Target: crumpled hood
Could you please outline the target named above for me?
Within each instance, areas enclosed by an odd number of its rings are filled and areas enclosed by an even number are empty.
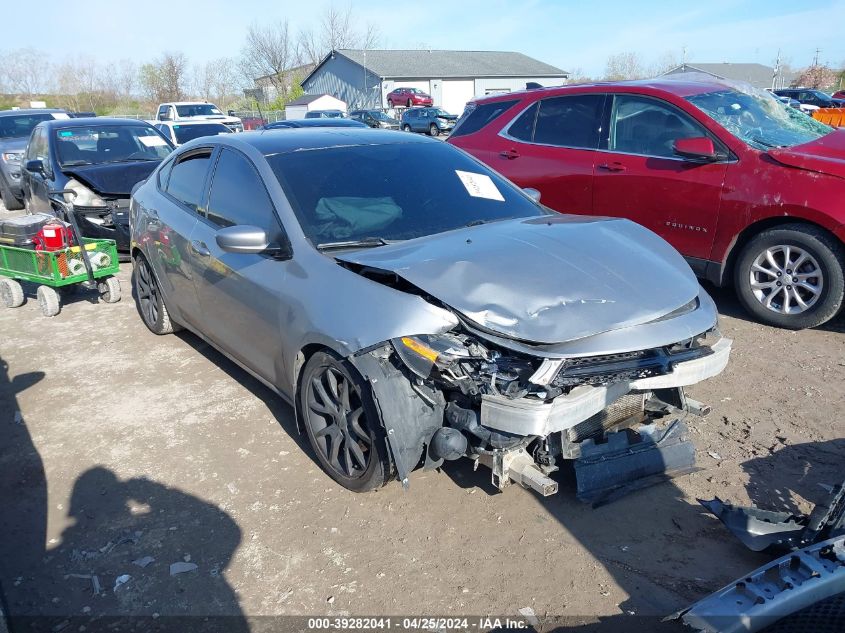
[[[77,166],[64,168],[63,172],[74,177],[100,195],[109,196],[128,197],[134,185],[148,178],[161,161],[137,161],[139,162],[110,163],[95,165]]]
[[[766,153],[777,161],[788,166],[845,178],[845,129],[838,129],[812,142],[788,148],[771,149]]]
[[[700,286],[686,262],[670,245],[652,232],[628,220],[571,216],[551,216],[495,222],[374,248],[336,255],[337,260],[390,271],[450,306],[472,322],[505,337],[543,344],[564,342],[658,319],[696,299]]]

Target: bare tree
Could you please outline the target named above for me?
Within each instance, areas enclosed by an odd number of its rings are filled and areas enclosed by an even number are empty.
[[[120,99],[125,100],[130,100],[135,94],[138,83],[138,76],[139,70],[137,65],[133,60],[124,58],[116,63],[113,69],[114,75],[115,90]]]
[[[194,95],[206,101],[211,101],[223,107],[230,102],[239,85],[237,61],[230,58],[219,58],[205,63],[194,65],[191,84]]]
[[[68,59],[55,67],[53,72],[54,80],[53,91],[60,95],[66,107],[76,111],[96,111],[104,108],[109,105],[113,105],[116,100],[114,83],[111,78],[109,71],[90,57],[83,56],[72,59]]]
[[[586,75],[581,67],[578,67],[571,71],[566,81],[567,84],[573,84],[588,83],[594,80],[590,76]]]
[[[146,96],[152,101],[158,102],[177,101],[183,98],[186,80],[187,60],[183,53],[166,52],[153,62],[145,64],[141,67],[139,76],[140,82]]]
[[[646,76],[638,54],[634,52],[624,52],[615,55],[611,55],[607,60],[604,76],[605,80],[618,80],[637,79]]]
[[[646,74],[653,77],[661,75],[681,65],[681,61],[677,53],[673,51],[664,51],[654,60]]]
[[[382,37],[376,24],[368,23],[361,29],[353,17],[351,5],[342,10],[330,4],[325,10],[322,16],[317,30],[306,29],[300,32],[299,39],[299,47],[300,56],[304,63],[317,64],[332,50],[357,48],[370,49],[378,46]]]
[[[286,72],[299,63],[296,47],[288,21],[284,20],[262,26],[255,23],[249,27],[245,43],[242,49],[241,62],[242,73],[247,81],[251,82],[259,78],[266,78],[266,82],[273,88],[277,95],[285,94],[287,85]]]
[[[38,50],[30,48],[9,51],[0,64],[4,68],[6,81],[9,89],[13,92],[30,97],[45,90],[50,77],[50,64],[46,60],[46,56]]]

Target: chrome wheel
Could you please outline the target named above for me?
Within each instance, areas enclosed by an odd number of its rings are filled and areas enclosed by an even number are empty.
[[[366,475],[373,456],[372,438],[367,425],[364,407],[357,389],[339,369],[331,365],[325,365],[312,374],[306,386],[306,406],[305,417],[318,451],[323,459],[336,474],[347,479],[359,479]]]
[[[798,314],[810,309],[820,298],[824,284],[823,272],[818,262],[806,249],[793,245],[775,245],[766,249],[755,258],[750,269],[750,285],[755,298],[768,310],[782,314]]]

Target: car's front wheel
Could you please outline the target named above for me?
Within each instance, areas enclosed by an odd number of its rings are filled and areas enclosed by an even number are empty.
[[[811,328],[823,324],[836,315],[842,306],[845,293],[845,249],[837,239],[822,229],[811,225],[791,224],[764,231],[749,241],[740,254],[734,270],[734,281],[738,298],[747,311],[766,324],[791,329]]]
[[[405,124],[402,126],[402,130],[406,132],[411,132],[411,126],[407,124]]]
[[[406,103],[406,107],[411,108],[413,104],[411,99],[409,98]]]
[[[429,131],[430,136],[435,137],[439,136],[440,132],[440,130],[437,125],[432,123],[430,126]]]
[[[10,187],[4,182],[0,181],[0,197],[2,197],[3,204],[7,210],[19,210],[24,208],[23,200],[16,197],[12,192]]]
[[[383,428],[368,384],[350,364],[330,352],[317,352],[311,356],[303,369],[297,398],[305,430],[320,465],[335,481],[354,492],[363,492],[382,487],[388,480],[392,471],[385,443]]]
[[[173,323],[168,312],[162,292],[154,275],[144,255],[137,255],[134,260],[133,279],[137,310],[143,321],[150,331],[159,335],[168,334],[181,329],[177,324]]]

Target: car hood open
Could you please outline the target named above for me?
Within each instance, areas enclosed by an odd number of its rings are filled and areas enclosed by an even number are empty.
[[[780,148],[768,150],[767,154],[777,161],[788,166],[845,178],[845,130],[838,129],[814,141],[789,148]]]
[[[158,165],[160,161],[139,161],[137,162],[113,163],[68,167],[61,170],[66,174],[71,175],[100,195],[109,196],[128,197],[134,185],[148,177]]]
[[[550,216],[538,218],[507,220],[442,233],[375,248],[335,255],[340,261],[392,272],[447,305],[477,326],[505,337],[538,344],[559,343],[656,320],[694,301],[699,292],[699,284],[686,262],[670,245],[649,230],[627,220],[573,216]]]

